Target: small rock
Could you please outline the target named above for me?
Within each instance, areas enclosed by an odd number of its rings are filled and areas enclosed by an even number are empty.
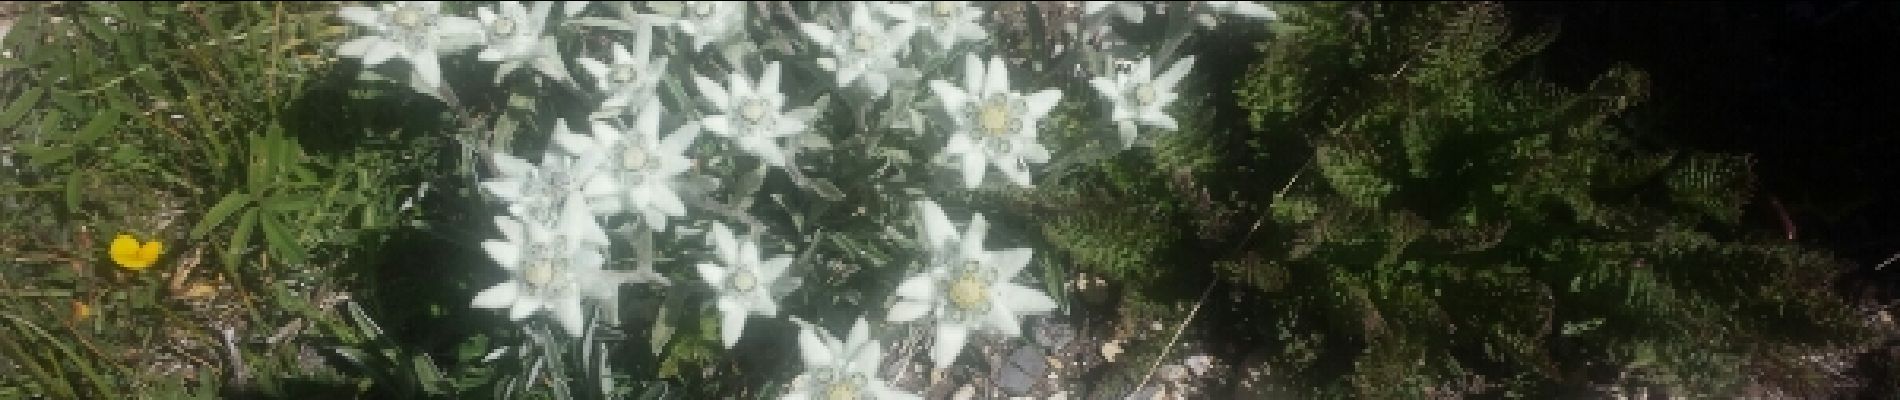
[[[1187,379],[1187,369],[1179,365],[1170,364],[1162,366],[1159,372],[1160,377],[1164,380],[1169,381],[1181,381]]]
[[[967,400],[974,399],[976,395],[976,390],[974,386],[968,385],[964,385],[957,390],[952,396],[952,399],[959,400]]]
[[[1105,360],[1109,362],[1113,362],[1117,356],[1123,352],[1123,350],[1119,344],[1119,341],[1112,341],[1101,346],[1101,353]]]
[[[1203,354],[1188,357],[1185,361],[1186,366],[1197,376],[1206,374],[1208,370],[1212,368],[1213,360],[1210,356]]]

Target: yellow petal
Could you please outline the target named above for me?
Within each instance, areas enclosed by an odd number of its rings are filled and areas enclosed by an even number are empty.
[[[119,264],[128,268],[141,268],[144,266],[134,267],[127,265],[138,262],[138,254],[140,250],[138,241],[130,235],[120,234],[112,242],[109,249],[109,254],[114,262]]]
[[[145,243],[140,249],[138,253],[138,259],[147,264],[154,263],[163,252],[163,245],[159,242],[155,240]]]

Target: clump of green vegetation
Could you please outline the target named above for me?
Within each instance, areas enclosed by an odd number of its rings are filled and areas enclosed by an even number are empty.
[[[423,383],[433,364],[424,356],[391,348],[363,312],[346,319],[354,266],[378,263],[390,233],[414,210],[404,204],[417,190],[395,182],[417,182],[449,146],[416,130],[363,132],[339,121],[373,119],[381,105],[353,101],[336,84],[327,43],[338,37],[333,5],[316,3],[181,3],[77,2],[31,4],[5,38],[0,64],[0,143],[8,143],[0,178],[0,254],[0,364],[0,397],[103,398],[208,396],[239,393],[277,395],[360,391],[374,374],[344,374],[325,359],[356,354],[361,364],[390,364],[381,371],[418,377],[400,381]],[[121,233],[161,243],[165,250],[148,269],[119,268],[107,255],[107,246]]]
[[[1793,355],[1851,344],[1861,335],[1849,309],[1826,290],[1843,262],[1820,251],[1764,235],[1741,221],[1753,186],[1747,156],[1658,149],[1621,128],[1620,115],[1640,104],[1648,84],[1640,71],[1614,67],[1586,88],[1565,88],[1542,81],[1521,65],[1558,34],[1554,27],[1514,32],[1496,3],[1326,3],[1284,7],[1259,60],[1233,82],[1205,81],[1208,90],[1233,90],[1241,116],[1209,96],[1182,132],[1160,141],[1150,155],[1128,154],[1088,166],[1018,204],[1041,214],[1047,239],[1083,269],[1118,279],[1125,286],[1119,307],[1132,313],[1155,304],[1195,303],[1201,283],[1222,289],[1205,302],[1243,301],[1205,311],[1210,334],[1259,353],[1230,355],[1233,363],[1259,359],[1299,396],[1395,397],[1463,387],[1474,375],[1491,384],[1474,390],[1538,397],[1572,394],[1614,381],[1623,371],[1689,396],[1733,396],[1747,383],[1772,380],[1784,387],[1819,390],[1827,377]],[[1132,364],[1129,373],[1145,373],[1146,361]]]

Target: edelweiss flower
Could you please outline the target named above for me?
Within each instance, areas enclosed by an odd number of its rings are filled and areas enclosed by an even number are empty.
[[[744,24],[747,19],[748,3],[729,1],[683,1],[679,15],[666,21],[691,38],[695,51],[703,50],[707,44],[719,42],[744,33]]]
[[[709,78],[694,75],[694,82],[703,97],[714,105],[715,110],[701,122],[701,127],[710,133],[734,138],[740,149],[757,156],[768,165],[781,166],[786,165],[786,151],[775,139],[803,132],[809,125],[802,115],[784,112],[785,96],[777,91],[780,83],[780,65],[776,61],[767,65],[763,74],[755,83],[736,72],[729,75],[727,86],[722,87]]]
[[[848,87],[854,82],[862,82],[876,98],[883,96],[890,86],[891,73],[898,69],[897,56],[915,30],[915,23],[903,22],[887,27],[876,21],[865,6],[856,3],[851,7],[847,28],[835,32],[813,23],[801,23],[800,28],[809,38],[838,58],[821,58],[817,60],[822,69],[836,73],[837,86]]]
[[[917,203],[929,254],[929,263],[924,273],[907,279],[896,288],[900,300],[889,311],[888,320],[898,322],[913,321],[928,315],[935,315],[935,339],[929,355],[937,368],[945,367],[953,362],[973,331],[985,330],[1009,337],[1019,337],[1022,331],[1019,321],[1020,315],[1049,312],[1058,306],[1045,294],[1027,286],[1010,282],[1027,264],[1033,254],[1028,247],[990,252],[981,249],[988,223],[981,214],[974,215],[963,236],[956,238],[948,220],[934,203],[925,201]]]
[[[542,310],[549,310],[568,335],[579,336],[583,328],[582,297],[611,301],[616,297],[615,291],[621,281],[606,274],[601,268],[605,261],[598,245],[588,243],[580,238],[590,234],[577,227],[594,224],[592,215],[577,205],[568,205],[556,225],[544,225],[508,217],[496,217],[496,222],[506,240],[482,242],[482,248],[499,266],[510,273],[509,279],[477,294],[472,302],[472,307],[488,309],[508,308],[510,320],[518,321]]]
[[[968,1],[915,1],[913,2],[873,2],[875,6],[889,18],[917,24],[917,29],[925,33],[936,45],[940,52],[946,52],[953,48],[958,42],[972,40],[980,41],[988,37],[987,31],[977,22],[982,16],[982,10],[973,5]]]
[[[464,49],[478,43],[482,37],[480,24],[468,18],[441,15],[439,1],[405,1],[382,4],[378,9],[363,7],[341,7],[338,15],[347,22],[370,29],[370,35],[353,39],[338,47],[338,54],[347,57],[360,58],[365,66],[375,66],[395,57],[405,60],[411,65],[417,86],[437,91],[443,86],[438,59],[439,55]]]
[[[1235,14],[1244,17],[1265,20],[1277,19],[1277,14],[1269,6],[1251,1],[1202,1],[1203,5],[1209,9],[1209,13],[1199,13],[1196,19],[1204,26],[1211,27],[1216,25],[1212,12]]]
[[[1035,141],[1036,122],[1047,115],[1061,97],[1060,90],[1050,89],[1026,95],[1010,91],[1006,68],[1000,58],[991,58],[987,68],[972,54],[965,59],[966,80],[961,88],[940,80],[930,80],[929,85],[957,127],[944,150],[945,154],[962,155],[962,173],[966,187],[974,188],[980,185],[988,165],[994,165],[1005,177],[1018,186],[1032,186],[1025,163],[1046,163],[1049,157],[1048,150]]]
[[[722,264],[702,263],[697,266],[700,277],[717,292],[716,306],[721,315],[721,338],[725,347],[731,348],[741,336],[748,315],[777,316],[778,306],[772,292],[772,285],[783,276],[792,261],[792,257],[779,257],[764,261],[760,261],[760,249],[756,243],[749,241],[741,242],[722,224],[715,223],[708,234],[718,253]]]
[[[529,225],[557,226],[567,205],[574,203],[583,210],[598,209],[602,206],[587,204],[586,185],[594,177],[595,165],[602,161],[595,158],[581,159],[554,151],[548,151],[538,166],[506,154],[494,154],[492,158],[500,175],[498,179],[481,182],[481,186],[489,192],[507,202],[509,214],[524,219]],[[608,241],[605,231],[590,219],[577,236],[580,240],[605,246]],[[571,135],[563,121],[557,120],[554,136]]]
[[[496,77],[497,82],[524,63],[532,63],[534,69],[551,78],[562,81],[570,79],[552,38],[544,35],[548,17],[554,5],[550,2],[536,2],[530,10],[518,2],[504,1],[498,3],[500,13],[488,7],[478,7],[477,18],[486,29],[487,47],[479,52],[478,58],[483,61],[500,63]]]
[[[1088,15],[1095,15],[1104,11],[1108,10],[1112,7],[1116,15],[1132,23],[1141,23],[1145,15],[1145,10],[1140,2],[1126,1],[1082,1],[1083,14]]]
[[[802,327],[798,338],[801,355],[807,371],[798,377],[792,390],[779,398],[782,400],[829,399],[920,399],[918,396],[897,391],[877,376],[882,355],[882,348],[879,341],[871,340],[866,320],[859,318],[849,332],[845,341],[841,342],[833,335],[814,325],[794,320]]]
[[[698,134],[698,125],[688,124],[661,140],[659,126],[662,110],[658,102],[648,102],[636,117],[630,131],[623,132],[604,120],[594,120],[591,136],[568,133],[557,134],[553,139],[557,145],[587,160],[585,164],[596,165],[598,170],[584,186],[583,192],[597,206],[596,213],[637,212],[652,231],[664,231],[668,217],[680,217],[686,215],[684,205],[673,188],[675,176],[690,169],[693,161],[682,154]]]
[[[1129,71],[1115,74],[1113,78],[1097,77],[1088,82],[1111,104],[1111,120],[1118,125],[1124,148],[1136,143],[1137,123],[1173,131],[1178,128],[1176,121],[1163,109],[1179,97],[1175,92],[1178,83],[1192,67],[1195,58],[1191,56],[1179,60],[1165,72],[1155,76],[1151,65],[1152,59],[1144,58],[1133,64]]]
[[[608,96],[592,117],[601,118],[626,110],[637,110],[652,99],[656,88],[664,77],[668,57],[652,58],[652,28],[642,25],[635,27],[633,47],[631,53],[623,44],[615,43],[612,49],[612,63],[608,64],[592,58],[582,58],[576,59],[581,68],[592,77],[596,87]]]

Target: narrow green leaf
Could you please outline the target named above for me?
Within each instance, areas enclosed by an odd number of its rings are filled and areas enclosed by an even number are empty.
[[[81,196],[82,179],[86,179],[83,171],[75,171],[69,175],[65,190],[65,202],[69,212],[78,213]]]
[[[238,263],[238,258],[246,251],[257,224],[257,218],[260,210],[256,208],[249,208],[238,220],[234,228],[224,255],[227,272],[236,276],[236,270]]]
[[[305,263],[305,257],[304,250],[291,231],[284,227],[277,213],[271,213],[263,216],[260,221],[268,244],[270,246],[272,255],[284,263],[290,265],[300,265]]]
[[[242,192],[232,192],[227,195],[211,208],[207,212],[202,220],[191,230],[190,235],[192,239],[201,239],[214,227],[220,224],[233,213],[243,206],[250,203],[252,197]]]
[[[120,121],[120,112],[114,109],[108,108],[101,111],[90,120],[80,131],[78,135],[74,137],[73,143],[78,146],[86,146],[103,135],[111,129],[117,127]]]
[[[12,128],[25,114],[30,109],[37,104],[44,92],[43,88],[37,87],[30,87],[26,92],[16,99],[2,112],[0,112],[0,128]]]

